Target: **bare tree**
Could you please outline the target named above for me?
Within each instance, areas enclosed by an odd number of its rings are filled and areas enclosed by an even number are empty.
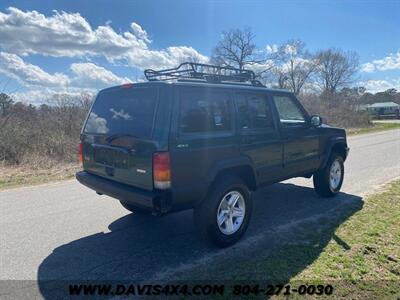
[[[180,58],[179,60],[179,64],[187,62],[194,63],[201,63],[200,57],[195,55],[190,55],[192,56],[185,56]]]
[[[279,72],[277,76],[278,76],[278,87],[282,89],[286,89],[288,88],[288,84],[287,83],[288,79],[286,75],[280,72]]]
[[[0,131],[2,131],[6,124],[8,122],[12,115],[12,110],[14,101],[13,98],[5,93],[0,93]]]
[[[276,55],[276,65],[274,68],[274,72],[276,75],[279,87],[284,88],[288,88],[293,91],[296,95],[299,94],[304,85],[309,79],[311,75],[316,69],[316,59],[305,49],[305,43],[299,40],[290,40],[280,46]]]
[[[255,35],[248,26],[243,29],[233,29],[226,31],[222,33],[222,39],[218,42],[217,46],[213,49],[212,58],[212,62],[219,65],[233,67],[238,68],[241,70],[250,65],[257,63],[261,63],[262,59],[257,59],[256,49],[256,45],[254,42]]]
[[[88,113],[89,110],[92,104],[94,99],[94,95],[86,92],[82,92],[78,98],[77,96],[77,102],[79,107],[83,109],[84,114]]]
[[[5,93],[0,93],[0,116],[1,116],[5,117],[9,112],[11,108],[13,101],[12,97]]]
[[[340,88],[350,84],[353,82],[355,73],[358,71],[359,65],[359,58],[356,52],[345,52],[339,49],[331,48],[331,49],[319,51],[316,56],[318,65],[316,75],[317,80],[324,93],[334,93]]]

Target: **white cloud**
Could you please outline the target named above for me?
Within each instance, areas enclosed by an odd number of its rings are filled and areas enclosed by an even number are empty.
[[[21,55],[38,54],[59,57],[103,56],[111,62],[122,60],[139,68],[158,68],[175,66],[183,60],[193,57],[200,61],[208,61],[207,57],[199,53],[191,47],[181,46],[170,47],[162,50],[150,50],[151,41],[148,37],[147,32],[139,25],[131,22],[130,31],[116,33],[109,23],[93,29],[85,18],[78,13],[70,13],[54,11],[54,15],[46,16],[36,11],[23,11],[10,6],[5,14],[0,12],[0,47],[5,51]]]
[[[152,42],[147,32],[137,23],[131,23],[128,31],[117,33],[111,26],[112,22],[108,21],[102,26],[92,27],[87,20],[78,13],[72,13],[53,11],[52,15],[45,15],[35,11],[23,11],[17,8],[11,7],[0,13],[0,72],[22,84],[25,89],[13,94],[19,100],[34,103],[41,103],[52,95],[59,93],[75,95],[85,91],[94,94],[98,89],[133,81],[126,77],[121,77],[106,69],[91,62],[93,58],[100,56],[115,64],[126,64],[140,69],[149,68],[157,69],[175,66],[186,60],[204,62],[208,62],[208,57],[200,54],[194,48],[186,46],[173,46],[163,49],[156,50],[151,47]],[[38,54],[43,56],[62,57],[85,58],[86,62],[72,63],[69,70],[62,73],[50,73],[38,66],[29,63],[23,58],[32,54]]]
[[[53,103],[52,102],[55,96],[61,95],[69,97],[79,97],[86,94],[86,97],[92,97],[96,94],[96,90],[78,88],[80,89],[68,88],[44,88],[34,87],[30,89],[25,91],[19,91],[10,94],[15,100],[15,101],[28,103],[36,105]]]
[[[17,55],[3,52],[0,52],[0,72],[11,78],[15,79],[23,85],[26,90],[13,93],[14,98],[18,101],[33,103],[38,104],[47,102],[54,94],[66,94],[72,96],[80,95],[83,91],[93,95],[98,90],[109,86],[132,82],[128,77],[119,77],[109,70],[90,62],[91,63],[73,63],[70,68],[72,74],[69,78],[66,74],[59,73],[49,74],[38,66],[28,63]]]
[[[101,133],[108,133],[109,130],[107,126],[107,120],[104,118],[99,117],[96,113],[92,112],[90,115],[88,120],[86,126],[85,130],[88,132]]]
[[[134,34],[134,35],[143,40],[149,43],[151,42],[149,38],[148,37],[147,32],[138,24],[134,22],[131,23],[131,28]]]
[[[119,77],[112,72],[102,67],[90,62],[86,63],[73,63],[70,68],[74,76],[70,77],[61,73],[57,73],[51,74],[46,72],[38,66],[25,62],[22,58],[17,55],[3,52],[0,52],[0,72],[11,78],[16,79],[26,87],[31,88],[37,87],[50,88],[79,88],[98,89],[113,85],[117,85],[133,81],[126,77]]]
[[[260,74],[272,69],[275,65],[275,63],[273,60],[269,59],[270,60],[267,60],[262,63],[255,63],[251,65],[246,66],[246,69],[249,69],[253,71],[257,74]]]
[[[297,54],[297,49],[296,45],[290,44],[286,44],[284,47],[284,51],[286,54],[293,55],[293,56]]]
[[[361,70],[364,72],[370,73],[376,71],[396,70],[396,69],[400,70],[400,51],[394,54],[390,54],[387,56],[381,59],[375,60],[371,62],[366,63],[362,65]]]
[[[4,52],[0,52],[0,72],[6,75],[19,81],[27,86],[59,87],[68,85],[70,81],[67,75],[59,73],[50,74],[46,72],[39,67],[35,65],[24,62],[20,57],[14,54]]]
[[[71,69],[75,76],[72,79],[72,85],[82,87],[100,88],[106,86],[122,84],[133,81],[126,77],[123,78],[119,77],[110,71],[100,66],[98,66],[93,63],[74,63],[71,65]]]
[[[393,88],[400,90],[400,78],[396,79],[388,80],[369,80],[360,82],[359,85],[365,87],[368,92],[373,93],[380,92]]]
[[[126,53],[125,58],[129,64],[143,69],[148,68],[157,69],[175,67],[185,61],[192,61],[207,62],[208,58],[200,54],[192,47],[180,46],[179,47],[173,46],[174,47],[169,47],[164,50],[157,51],[153,50],[143,50],[137,49],[128,53]]]
[[[285,73],[290,72],[291,68],[293,67],[293,69],[296,70],[302,71],[308,69],[313,65],[315,65],[315,60],[306,58],[298,57],[293,57],[292,60],[293,66],[292,66],[290,61],[284,63],[280,65],[280,70]]]
[[[267,45],[266,48],[267,53],[274,53],[278,52],[278,46],[277,44],[273,44],[271,45]]]
[[[366,63],[361,66],[361,71],[363,72],[370,73],[375,71],[375,67],[373,63]]]

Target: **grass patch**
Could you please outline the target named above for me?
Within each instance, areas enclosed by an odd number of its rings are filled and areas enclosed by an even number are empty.
[[[55,181],[59,181],[73,178],[75,173],[80,167],[75,164],[61,164],[63,165],[58,165],[47,168],[35,168],[33,169],[27,166],[20,166],[16,167],[8,166],[0,166],[0,190],[8,189],[14,187],[34,185],[46,183]]]
[[[324,285],[331,284],[335,290],[333,294],[326,299],[347,297],[351,299],[399,299],[400,295],[400,179],[387,186],[380,192],[370,196],[363,200],[342,199],[345,203],[329,214],[311,222],[302,222],[284,232],[278,230],[266,236],[261,245],[252,245],[246,248],[242,255],[233,259],[226,259],[222,258],[190,270],[182,277],[202,278],[228,278],[235,281],[241,281],[245,284],[251,282],[289,284],[294,288],[304,284]],[[305,297],[293,294],[292,297],[301,299]],[[264,251],[263,245],[270,247],[269,251]],[[283,295],[271,297],[280,299]],[[326,298],[323,296],[313,296],[317,298]]]
[[[374,123],[373,125],[369,127],[359,128],[350,128],[346,130],[347,134],[350,135],[354,135],[371,133],[376,132],[389,130],[396,129],[400,128],[400,123]]]
[[[365,201],[363,209],[356,213],[347,221],[337,228],[332,238],[316,260],[301,272],[289,280],[292,282],[301,281],[331,281],[335,283],[336,289],[335,295],[342,297],[346,296],[355,299],[378,299],[395,298],[400,296],[400,184],[400,179],[388,186],[386,191],[369,197]],[[307,248],[302,250],[306,253],[311,250]],[[290,249],[287,249],[287,255],[290,255]]]

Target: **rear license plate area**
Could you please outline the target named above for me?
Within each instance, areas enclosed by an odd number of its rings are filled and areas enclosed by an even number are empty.
[[[94,158],[95,162],[103,165],[113,167],[115,168],[126,169],[128,168],[129,159],[128,154],[122,151],[106,148],[96,148],[94,152]]]

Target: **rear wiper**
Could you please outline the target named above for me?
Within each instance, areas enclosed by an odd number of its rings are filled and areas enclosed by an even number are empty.
[[[110,142],[118,138],[125,137],[138,138],[137,136],[129,134],[115,134],[108,136],[106,139],[107,142]]]

